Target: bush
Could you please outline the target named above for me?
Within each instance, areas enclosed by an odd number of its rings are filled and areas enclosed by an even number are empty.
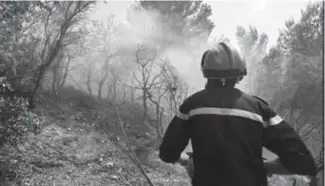
[[[25,135],[29,132],[38,133],[39,131],[39,122],[38,117],[34,114],[28,111],[28,102],[25,98],[16,96],[13,90],[8,82],[5,77],[0,77],[0,113],[0,148],[2,152],[4,152],[11,147],[17,149],[18,144],[23,140]],[[9,178],[13,179],[12,167],[14,167],[11,160],[11,155],[1,154],[0,157],[0,165],[1,183]]]

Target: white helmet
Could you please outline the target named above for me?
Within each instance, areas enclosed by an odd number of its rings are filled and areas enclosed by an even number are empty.
[[[246,67],[245,60],[241,53],[239,49],[227,42],[219,42],[215,48],[205,51],[202,57],[201,62],[201,66],[202,72],[205,78],[212,79],[227,79],[238,78],[240,81],[247,73]]]

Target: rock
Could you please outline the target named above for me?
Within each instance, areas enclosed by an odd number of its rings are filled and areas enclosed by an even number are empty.
[[[108,168],[113,168],[114,167],[114,163],[112,162],[107,162],[106,165]]]
[[[109,177],[113,180],[117,180],[119,177],[116,175],[112,175]]]

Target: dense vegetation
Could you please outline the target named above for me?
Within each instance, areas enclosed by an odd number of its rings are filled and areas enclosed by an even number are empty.
[[[324,78],[323,74],[324,56],[324,34],[323,30],[324,26],[324,5],[320,2],[312,3],[302,10],[301,19],[295,22],[292,18],[285,22],[286,27],[280,31],[276,46],[272,47],[269,51],[265,51],[268,40],[266,33],[260,33],[253,27],[246,29],[239,26],[236,33],[239,41],[239,45],[243,48],[245,54],[251,63],[248,70],[252,75],[246,79],[244,83],[251,87],[250,92],[267,100],[275,110],[291,124],[305,141],[310,148],[317,162],[319,172],[323,171],[324,148],[323,133],[324,122],[323,117],[324,112],[323,105],[324,97],[323,99]]]
[[[0,169],[1,183],[9,185],[141,185],[145,184],[135,158],[139,159],[143,169],[156,185],[189,185],[188,178],[181,167],[162,164],[157,157],[157,147],[164,132],[166,125],[189,92],[191,87],[174,66],[175,62],[170,50],[186,56],[197,63],[202,53],[200,49],[208,47],[207,40],[215,26],[208,17],[213,13],[210,6],[200,1],[140,1],[129,8],[127,14],[127,23],[121,22],[112,14],[99,21],[88,19],[99,2],[9,2],[0,2],[0,94],[1,124]],[[250,87],[249,92],[263,98],[295,128],[313,152],[321,176],[323,169],[323,60],[324,24],[323,3],[310,3],[303,11],[299,21],[288,20],[279,34],[277,45],[267,51],[268,36],[252,26],[248,28],[237,26],[237,41],[247,58],[249,75],[243,80],[242,85]],[[288,184],[288,179],[281,183],[282,177],[270,178],[270,185]],[[314,186],[319,185],[320,178],[313,178],[309,185]],[[298,186],[299,180],[294,177],[290,179]],[[118,119],[117,111],[122,119]]]

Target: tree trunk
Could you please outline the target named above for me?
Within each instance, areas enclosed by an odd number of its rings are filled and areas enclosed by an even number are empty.
[[[102,77],[101,78],[99,82],[98,83],[98,99],[101,100],[102,98],[102,92],[103,86],[107,79],[109,74],[108,67],[108,61],[106,61],[104,68],[105,72],[104,70],[104,76]]]
[[[59,86],[58,91],[60,95],[62,89],[64,86],[66,82],[67,77],[69,74],[69,68],[71,60],[71,57],[69,57],[66,65],[64,69],[63,75],[60,82],[58,86],[58,88]]]
[[[56,85],[57,85],[58,71],[57,64],[55,64],[54,68],[53,66],[53,70],[52,73],[53,71],[52,86],[52,92],[54,96],[57,96]]]
[[[117,97],[117,84],[116,80],[114,80],[113,89],[113,101],[116,101]]]
[[[135,99],[135,92],[131,87],[130,92],[130,97],[131,103],[134,103]]]
[[[87,77],[87,82],[86,83],[88,92],[90,96],[93,96],[92,92],[91,83],[91,76],[89,73]]]
[[[61,63],[63,58],[64,58],[63,54],[61,54],[63,53],[59,54],[57,59],[54,62],[52,69],[53,74],[52,83],[52,89],[53,95],[58,96],[58,92],[60,81],[61,81],[60,74],[59,69],[60,71],[60,63]]]
[[[142,102],[143,100],[143,106],[144,112],[143,115],[144,113],[143,118],[146,119],[147,115],[147,95],[146,90],[143,89],[143,98]]]
[[[112,90],[111,85],[108,85],[107,88],[107,100],[111,100],[111,94]]]
[[[102,91],[104,83],[104,81],[100,81],[98,84],[98,95],[97,95],[99,100],[103,99],[102,98]]]

